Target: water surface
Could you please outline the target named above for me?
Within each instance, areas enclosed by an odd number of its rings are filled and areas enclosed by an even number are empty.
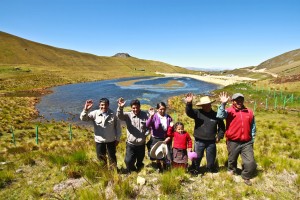
[[[87,99],[93,99],[94,103],[92,110],[97,109],[98,107],[99,99],[105,97],[110,100],[110,108],[116,111],[117,105],[117,98],[122,97],[127,101],[127,106],[131,100],[136,98],[140,100],[142,104],[147,104],[154,107],[158,103],[162,101],[166,102],[169,97],[191,92],[195,94],[200,94],[207,93],[218,88],[220,86],[190,78],[162,77],[136,77],[134,78],[126,78],[84,83],[66,85],[52,88],[53,93],[47,95],[42,98],[39,104],[36,106],[39,111],[40,115],[49,120],[53,119],[58,121],[62,120],[79,122],[79,115],[82,110]]]

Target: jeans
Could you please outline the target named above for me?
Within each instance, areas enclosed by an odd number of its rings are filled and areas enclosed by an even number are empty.
[[[126,166],[128,171],[134,171],[139,170],[144,166],[143,161],[143,160],[145,156],[145,145],[142,145],[138,146],[127,143],[126,146],[126,153],[124,163],[125,161]]]
[[[113,142],[105,143],[96,143],[96,148],[97,158],[101,161],[103,161],[106,165],[107,163],[107,159],[106,154],[108,151],[108,156],[110,164],[110,165],[115,167],[117,166],[116,149],[116,143],[114,140]]]
[[[194,169],[198,170],[199,171],[201,161],[204,154],[205,148],[206,150],[206,157],[207,165],[206,167],[208,171],[213,171],[214,169],[215,162],[216,156],[216,145],[215,140],[203,140],[195,139],[194,151],[197,153],[197,159],[193,160],[192,162]]]
[[[241,175],[243,179],[249,179],[253,176],[256,169],[257,165],[254,158],[253,146],[253,142],[251,141],[247,142],[243,142],[229,141],[228,139],[227,143],[228,155],[228,170],[235,172],[236,172],[237,168],[237,162],[239,155],[241,155],[242,161],[242,165],[243,167]]]

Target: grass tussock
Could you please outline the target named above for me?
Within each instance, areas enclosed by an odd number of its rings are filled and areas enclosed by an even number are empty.
[[[185,182],[185,169],[184,169],[178,168],[180,169],[174,169],[170,171],[165,173],[159,178],[160,186],[159,188],[162,193],[168,195],[176,193],[176,195],[179,195],[181,192],[181,184],[184,180]]]

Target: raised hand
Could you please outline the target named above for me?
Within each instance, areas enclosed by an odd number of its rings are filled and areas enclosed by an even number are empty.
[[[120,107],[124,107],[124,106],[126,102],[121,96],[118,100],[118,106]]]
[[[221,103],[225,104],[229,101],[230,97],[228,96],[226,92],[221,92],[219,96]]]
[[[148,112],[149,112],[150,117],[152,117],[155,113],[155,111],[153,107],[151,107]]]
[[[186,103],[191,103],[193,99],[193,94],[192,93],[188,93],[186,96],[185,101],[186,99]]]
[[[170,127],[173,127],[174,126],[174,122],[172,120],[170,123]]]
[[[86,100],[84,108],[85,110],[89,110],[93,105],[93,100],[89,99],[91,100]]]

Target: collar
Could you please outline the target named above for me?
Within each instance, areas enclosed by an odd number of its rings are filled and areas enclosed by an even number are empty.
[[[103,116],[107,115],[107,116],[111,113],[110,110],[107,110],[107,112],[102,112],[100,109],[99,112],[99,116]]]
[[[241,109],[236,108],[233,104],[232,106],[233,108],[237,113],[239,111],[244,112],[242,111],[247,111],[248,109],[243,105]]]
[[[132,117],[135,118],[139,116],[141,112],[140,111],[137,115],[132,112],[134,111],[131,111]]]

